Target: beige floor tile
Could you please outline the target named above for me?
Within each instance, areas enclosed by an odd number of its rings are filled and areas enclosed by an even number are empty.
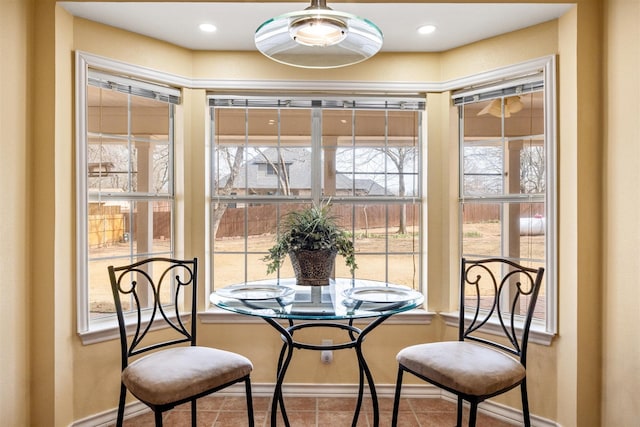
[[[425,412],[423,413],[417,413],[416,417],[421,427],[451,427],[456,425],[456,412]],[[467,425],[466,423],[466,419],[463,419],[463,425]]]
[[[351,427],[356,403],[356,398],[333,398],[287,397],[285,402],[291,427]],[[455,425],[456,417],[456,403],[449,400],[433,398],[402,398],[400,404],[398,427],[451,427]],[[242,397],[232,397],[210,396],[198,402],[198,427],[247,427],[246,400]],[[163,417],[165,427],[190,427],[190,405],[182,405],[165,413]],[[262,396],[253,398],[254,408],[255,427],[270,427],[270,398]],[[393,398],[380,398],[379,403],[380,410],[379,419],[379,427],[391,427]],[[373,427],[372,399],[365,398],[356,427]],[[125,427],[154,427],[153,414],[149,412],[125,421]],[[513,424],[479,413],[477,427],[507,427]],[[284,427],[284,423],[279,412],[276,426]],[[468,409],[464,411],[463,425],[467,425]]]
[[[321,412],[345,411],[349,411],[353,412],[355,410],[357,399],[355,398],[329,398],[323,397],[318,399],[318,410]]]
[[[416,412],[457,412],[457,403],[448,400],[437,398],[408,398],[407,401],[412,409]]]
[[[214,427],[248,427],[249,424],[248,419],[246,412],[230,411],[220,411],[215,421],[212,425]],[[264,425],[266,416],[266,412],[262,412],[258,413],[254,413],[254,421],[256,426],[260,426]]]
[[[285,396],[284,401],[287,412],[292,411],[317,411],[317,399],[312,397],[291,397]]]
[[[317,423],[317,411],[291,411],[287,410],[287,414],[289,422],[291,427],[316,427]],[[284,427],[285,425],[284,421],[280,413],[278,413],[277,422],[277,426],[280,427],[280,426]],[[270,426],[270,419],[267,420],[266,426]]]
[[[124,427],[150,427],[155,426],[154,415],[152,412],[148,412],[139,416],[124,420]]]
[[[218,410],[222,407],[223,403],[226,398],[223,396],[209,395],[211,396],[206,396],[202,398],[198,399],[197,404],[198,410]]]
[[[411,412],[398,412],[398,427],[421,427],[415,415]],[[385,426],[383,427],[391,426],[392,416],[392,411],[385,411],[380,413],[379,425],[380,427]],[[369,420],[369,425],[373,427],[373,417],[368,414]]]
[[[219,409],[222,411],[240,411],[247,412],[247,400],[243,395],[242,397],[226,397],[222,403],[221,407]],[[257,403],[257,399],[251,399],[254,405]]]
[[[163,419],[163,425],[169,427],[191,427],[191,411],[181,411],[173,410],[164,414]],[[208,427],[213,425],[218,414],[217,411],[197,411],[197,426]]]
[[[351,426],[352,420],[354,415],[352,411],[328,412],[319,411],[317,421],[318,419],[317,427],[326,427]],[[362,426],[363,427],[367,427],[366,417],[364,422],[358,424],[358,427]]]

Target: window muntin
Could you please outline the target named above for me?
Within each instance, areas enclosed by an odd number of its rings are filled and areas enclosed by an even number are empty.
[[[555,239],[552,223],[554,216],[548,202],[553,196],[554,189],[549,187],[549,160],[554,141],[545,127],[550,114],[543,82],[539,80],[523,85],[507,86],[495,91],[479,91],[474,96],[454,98],[454,102],[459,105],[460,129],[460,213],[461,217],[460,238],[462,255],[469,258],[498,256],[510,258],[522,264],[536,268],[542,266],[547,269],[533,320],[550,325],[549,315],[554,316],[552,306],[547,299],[553,280],[549,264],[553,259],[549,257],[548,249]],[[483,289],[489,295],[493,290]]]
[[[173,127],[174,105],[168,101],[176,102],[177,98],[164,93],[160,86],[156,92],[149,89],[154,85],[89,70],[85,89],[86,131],[79,139],[78,173],[84,175],[79,188],[79,203],[85,204],[84,217],[78,218],[79,235],[83,236],[79,246],[79,262],[85,263],[78,280],[87,287],[80,295],[85,295],[86,302],[78,305],[86,312],[86,316],[80,316],[79,330],[90,330],[92,322],[111,317],[115,314],[108,275],[107,266],[131,263],[152,256],[172,256],[174,243],[173,221],[175,209],[173,189],[174,162],[173,157]],[[170,288],[162,289],[162,297],[167,303],[171,301],[173,293]]]
[[[419,182],[421,110],[415,107],[402,111],[386,108],[384,103],[359,109],[353,101],[339,102],[340,108],[325,100],[299,100],[289,103],[275,99],[261,101],[253,99],[234,101],[211,99],[212,159],[212,199],[211,210],[214,286],[218,287],[241,282],[266,278],[266,265],[262,260],[277,233],[278,219],[289,211],[316,202],[331,200],[334,212],[340,219],[340,224],[353,234],[359,267],[355,274],[358,278],[383,280],[420,288],[420,240],[421,196]],[[348,269],[340,258],[336,262],[336,277],[350,277]],[[273,276],[292,277],[293,273],[289,261]]]

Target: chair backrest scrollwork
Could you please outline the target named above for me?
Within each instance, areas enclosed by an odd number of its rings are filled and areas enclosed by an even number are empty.
[[[197,259],[188,260],[154,257],[128,265],[108,268],[119,327],[123,369],[127,366],[129,357],[160,348],[185,343],[196,345],[197,275]],[[173,334],[163,332],[164,340],[158,341],[148,337],[149,332],[164,323]]]
[[[460,341],[471,340],[503,350],[516,356],[525,366],[529,332],[544,273],[544,268],[527,267],[504,258],[467,259],[463,258],[461,262],[461,270],[459,336]]]

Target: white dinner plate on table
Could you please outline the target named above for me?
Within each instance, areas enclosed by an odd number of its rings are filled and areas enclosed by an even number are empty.
[[[241,284],[243,285],[234,285],[222,288],[216,291],[216,294],[222,297],[243,300],[265,300],[282,298],[289,296],[295,292],[295,290],[286,286],[262,284],[247,285]]]
[[[421,294],[411,288],[376,286],[371,286],[369,287],[359,287],[347,289],[343,292],[344,296],[352,300],[373,303],[397,303],[409,301],[419,298]]]

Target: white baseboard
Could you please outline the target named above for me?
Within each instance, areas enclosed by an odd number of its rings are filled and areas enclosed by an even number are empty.
[[[117,406],[116,408],[93,415],[74,422],[69,427],[102,427],[113,426],[117,419]],[[125,410],[125,419],[138,416],[150,411],[149,407],[139,401],[135,401],[126,405]],[[116,397],[116,404],[117,402],[117,395]]]
[[[357,384],[284,384],[283,391],[285,396],[310,397],[352,397],[357,395],[358,388]],[[479,405],[478,411],[507,423],[518,425],[522,424],[522,411],[491,401],[485,401]],[[455,396],[429,384],[404,384],[402,388],[402,398],[441,398],[455,402]],[[117,408],[110,410],[76,421],[69,427],[106,427],[115,423],[117,416]],[[149,411],[149,407],[137,401],[126,405],[125,411],[125,419],[137,416]],[[252,392],[254,397],[273,396],[274,383],[260,383],[252,385]],[[381,384],[376,386],[376,392],[379,398],[394,398],[395,384]],[[216,393],[221,396],[244,396],[245,391],[244,384],[236,384]],[[561,427],[557,422],[531,414],[531,421],[533,427]],[[368,389],[365,385],[365,397],[370,396]]]

